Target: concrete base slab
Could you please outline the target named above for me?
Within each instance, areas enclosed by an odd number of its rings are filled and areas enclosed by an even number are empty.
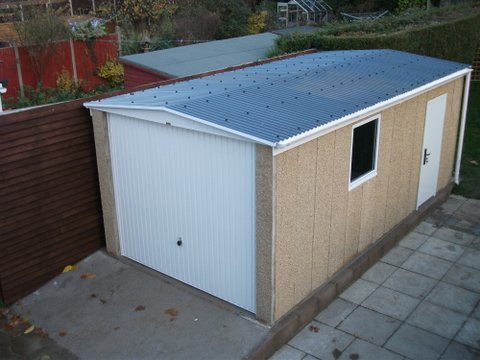
[[[28,318],[35,326],[45,328],[50,338],[82,359],[239,359],[246,355],[267,332],[268,328],[258,323],[242,310],[233,307],[207,295],[199,295],[198,291],[153,275],[147,271],[119,260],[100,251],[78,263],[78,269],[62,274],[36,292],[28,296],[15,306],[15,311]]]

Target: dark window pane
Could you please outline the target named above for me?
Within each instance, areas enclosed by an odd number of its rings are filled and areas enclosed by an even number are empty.
[[[360,126],[354,129],[353,138],[351,173],[351,182],[356,179],[373,170],[375,166],[376,140],[377,119]]]

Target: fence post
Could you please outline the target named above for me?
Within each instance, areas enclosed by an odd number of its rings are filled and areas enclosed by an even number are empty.
[[[118,48],[118,56],[121,56],[122,46],[121,40],[122,42],[121,35],[121,31],[119,26],[117,24],[116,29],[117,38]]]
[[[20,93],[23,98],[25,96],[23,79],[21,66],[19,53],[17,45],[15,41],[13,41],[13,43],[15,58],[17,72],[20,89]]]
[[[78,83],[78,78],[77,69],[75,52],[74,47],[74,42],[72,38],[70,37],[69,41],[70,45],[70,52],[72,65],[73,73],[73,77],[76,83],[77,81]]]

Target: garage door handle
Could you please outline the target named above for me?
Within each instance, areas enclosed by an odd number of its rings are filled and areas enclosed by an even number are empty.
[[[177,242],[178,247],[179,246],[182,246],[182,240],[180,237]]]

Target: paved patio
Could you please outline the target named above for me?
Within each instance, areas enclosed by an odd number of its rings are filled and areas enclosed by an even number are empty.
[[[447,202],[422,223],[358,280],[346,290],[297,335],[272,356],[271,360],[357,359],[361,360],[378,359],[387,360],[480,359],[480,200],[470,200],[452,195]]]

